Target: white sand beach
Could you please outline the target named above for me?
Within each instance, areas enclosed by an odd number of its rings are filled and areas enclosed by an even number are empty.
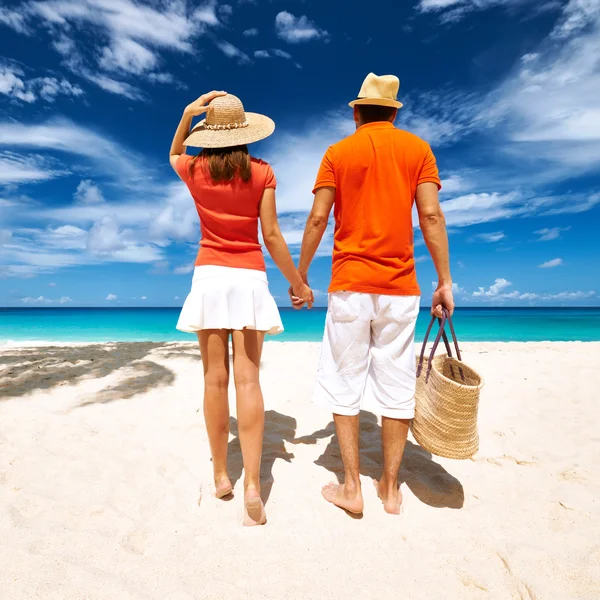
[[[271,342],[265,346],[263,378],[267,415],[263,468],[268,525],[248,530],[241,526],[241,456],[233,418],[230,451],[236,495],[230,502],[217,501],[212,494],[211,468],[201,409],[202,377],[198,351],[193,344],[129,343],[51,347],[0,346],[0,596],[1,600],[192,599],[482,599],[563,600],[600,598],[600,402],[600,343],[509,343],[465,344],[464,359],[480,371],[486,379],[480,410],[481,449],[473,460],[455,461],[436,458],[409,442],[403,464],[404,513],[398,518],[384,513],[371,482],[381,461],[378,419],[364,412],[362,422],[362,476],[366,507],[363,518],[355,519],[321,499],[320,488],[341,472],[330,414],[311,404],[310,399],[319,350],[319,344]]]

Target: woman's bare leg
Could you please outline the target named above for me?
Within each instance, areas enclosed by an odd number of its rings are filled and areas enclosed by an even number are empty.
[[[262,348],[265,333],[251,330],[232,331],[234,363],[234,376],[236,391],[238,428],[244,468],[244,498],[245,512],[244,525],[257,525],[266,523],[264,506],[260,496],[260,468],[264,427],[264,409],[263,398],[259,380],[259,371]]]
[[[229,411],[228,394],[229,372],[229,330],[201,330],[198,334],[204,371],[204,414],[211,452],[217,498],[221,498],[232,493],[232,487],[227,470],[227,456],[229,436]]]

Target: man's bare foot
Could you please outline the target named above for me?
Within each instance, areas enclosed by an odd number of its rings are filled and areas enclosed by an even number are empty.
[[[356,491],[351,492],[346,489],[345,484],[336,484],[332,482],[322,488],[322,495],[327,501],[353,514],[361,514],[363,511],[364,505],[360,486]]]
[[[403,498],[401,491],[395,482],[391,487],[382,479],[380,482],[373,480],[376,489],[379,497],[383,503],[384,509],[388,514],[398,515],[401,513]]]
[[[226,476],[215,480],[215,495],[217,499],[221,499],[228,496],[232,494],[233,490],[232,485],[230,479]]]
[[[250,488],[245,491],[244,498],[244,513],[243,526],[251,526],[262,525],[266,523],[266,515],[264,506],[259,491],[255,488]]]

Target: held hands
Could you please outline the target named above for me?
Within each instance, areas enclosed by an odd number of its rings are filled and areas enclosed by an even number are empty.
[[[194,117],[204,113],[208,110],[208,106],[212,100],[218,97],[227,95],[226,91],[213,91],[206,94],[201,95],[198,99],[191,103],[185,108],[184,112],[186,115]]]
[[[306,304],[310,310],[313,306],[314,302],[314,295],[311,289],[304,281],[303,283],[290,287],[288,291],[293,308],[299,310]]]
[[[443,317],[442,307],[447,309],[452,316],[455,306],[453,297],[452,284],[448,285],[444,285],[438,286],[434,293],[433,292],[431,314],[439,318]]]

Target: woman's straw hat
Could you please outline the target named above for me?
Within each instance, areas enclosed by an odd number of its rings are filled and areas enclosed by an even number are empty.
[[[391,75],[378,76],[373,73],[369,73],[365,79],[359,92],[357,99],[349,103],[350,108],[359,105],[375,105],[399,108],[403,106],[402,102],[397,101],[397,96],[400,84],[398,77]]]
[[[243,145],[259,141],[271,135],[275,128],[275,123],[269,118],[259,114],[246,112],[240,99],[233,95],[228,94],[217,98],[210,102],[206,115],[206,119],[197,124],[185,141],[183,145],[204,148],[220,148]]]

